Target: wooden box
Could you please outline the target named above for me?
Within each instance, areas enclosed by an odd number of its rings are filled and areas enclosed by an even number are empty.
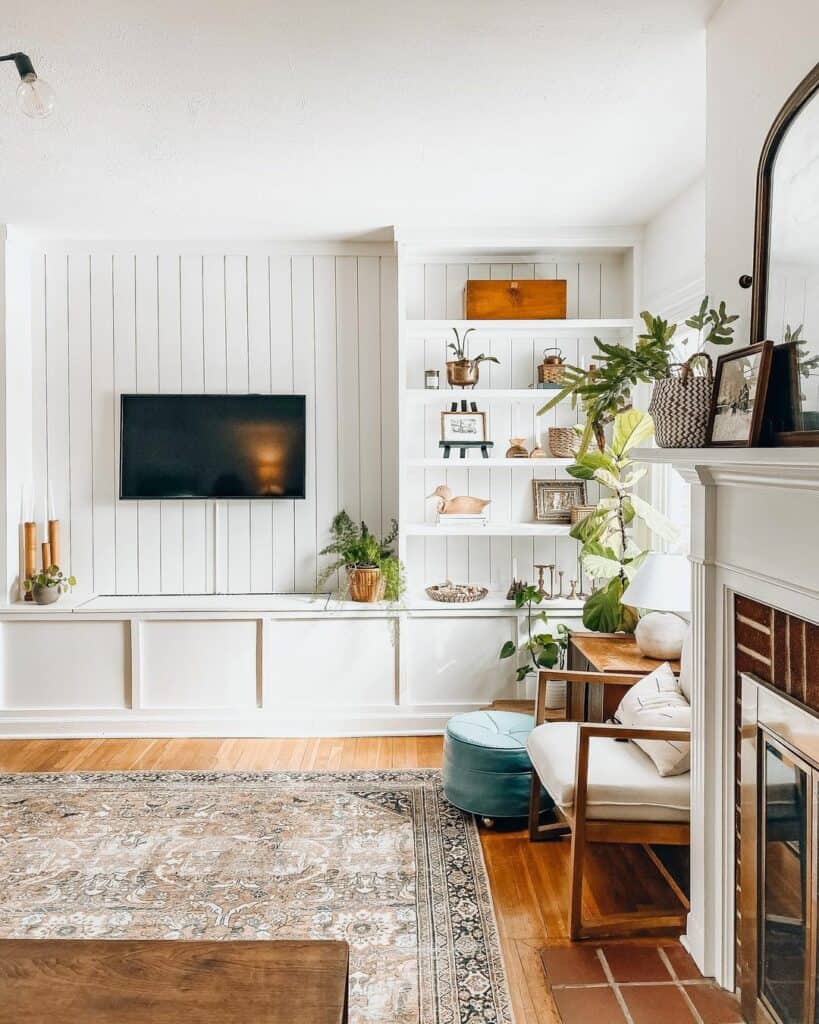
[[[565,319],[567,304],[567,280],[468,280],[465,291],[465,316],[467,320],[478,319]]]

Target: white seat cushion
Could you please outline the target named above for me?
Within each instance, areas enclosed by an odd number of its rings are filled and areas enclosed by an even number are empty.
[[[690,774],[664,777],[659,776],[652,760],[632,742],[621,742],[607,738],[591,738],[589,756],[587,818],[602,820],[670,822],[688,822],[690,809]],[[528,736],[527,749],[534,767],[543,785],[560,808],[569,809],[574,804],[575,773],[578,724],[573,722],[551,722],[538,727]]]

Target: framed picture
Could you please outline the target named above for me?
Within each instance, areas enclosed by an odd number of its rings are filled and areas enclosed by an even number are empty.
[[[585,481],[546,480],[534,479],[533,484],[534,512],[536,522],[559,523],[570,523],[572,506],[586,504],[586,492]]]
[[[473,411],[441,412],[441,441],[449,443],[455,446],[464,443],[482,443],[487,441],[486,413]]]
[[[772,342],[766,341],[760,344],[742,348],[719,357],[716,373],[710,413],[708,437],[708,446],[731,447],[750,447],[756,445],[759,439],[764,415],[773,348]]]

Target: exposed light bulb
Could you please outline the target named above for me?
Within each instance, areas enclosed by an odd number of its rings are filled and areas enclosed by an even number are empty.
[[[50,115],[54,108],[56,100],[54,91],[48,83],[38,77],[32,72],[23,77],[17,89],[17,96],[20,107],[24,114],[32,118],[44,118]]]

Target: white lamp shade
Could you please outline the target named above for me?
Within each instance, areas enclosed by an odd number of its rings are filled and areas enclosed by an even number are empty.
[[[632,607],[664,612],[689,613],[691,609],[690,588],[691,590],[690,564],[686,556],[660,553],[650,553],[623,594],[621,602]]]

